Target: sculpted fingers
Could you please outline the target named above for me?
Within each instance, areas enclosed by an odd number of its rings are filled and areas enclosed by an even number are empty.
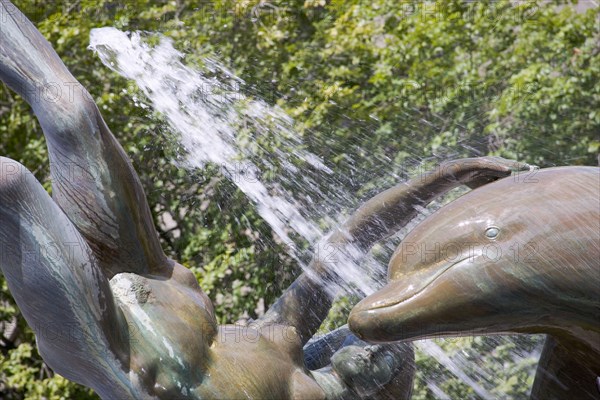
[[[350,335],[345,343],[331,358],[331,365],[327,367],[311,372],[326,393],[328,399],[338,399],[357,400],[361,399],[382,400],[392,400],[409,399],[411,396],[415,371],[414,351],[411,343],[393,343],[373,346]]]
[[[529,171],[534,168],[538,168],[525,163],[494,156],[485,156],[487,157],[467,158],[448,161],[443,163],[433,172],[448,179],[459,181],[472,189],[479,187],[496,180],[510,175],[514,172],[520,172]]]

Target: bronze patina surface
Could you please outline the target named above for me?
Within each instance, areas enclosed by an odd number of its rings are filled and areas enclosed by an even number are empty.
[[[35,332],[41,355],[54,370],[67,378],[93,388],[104,399],[155,398],[167,399],[186,398],[325,399],[325,392],[305,367],[302,352],[303,340],[297,328],[284,317],[281,324],[271,323],[256,327],[217,326],[212,305],[189,270],[165,256],[161,248],[141,184],[125,153],[108,128],[89,94],[70,73],[49,44],[21,12],[9,2],[1,0],[0,78],[30,104],[41,125],[47,141],[51,166],[53,198],[49,196],[29,171],[13,160],[0,157],[0,244],[3,250],[0,265],[12,293],[28,323]],[[345,390],[353,391],[352,383],[332,371],[322,371]],[[49,99],[39,93],[47,86],[60,89],[63,95]],[[286,315],[294,316],[293,322],[302,320],[290,309]],[[384,381],[378,391],[383,394],[389,388]],[[399,361],[392,372],[400,371]]]
[[[600,169],[595,167],[562,167],[541,170],[505,178],[470,192],[440,209],[415,227],[404,239],[391,260],[389,267],[389,283],[384,288],[360,302],[352,311],[349,321],[351,330],[366,341],[383,342],[439,336],[490,334],[507,332],[530,333],[546,333],[550,335],[541,358],[532,394],[535,399],[583,399],[600,397],[595,380],[600,373]]]
[[[50,367],[67,378],[93,388],[105,399],[153,398],[180,399],[296,399],[343,398],[398,399],[409,398],[414,370],[412,347],[400,343],[372,347],[347,333],[330,357],[331,365],[318,365],[313,372],[306,368],[302,347],[312,337],[327,314],[332,301],[325,287],[337,276],[327,263],[315,256],[309,273],[301,275],[263,317],[249,326],[217,325],[212,304],[188,269],[167,258],[161,249],[141,183],[126,155],[110,131],[88,92],[79,84],[35,27],[8,0],[0,0],[3,19],[0,29],[0,79],[27,100],[39,120],[48,145],[52,179],[52,199],[25,167],[8,158],[0,158],[0,266],[24,317],[35,332],[40,352]],[[456,160],[416,180],[396,186],[371,199],[328,238],[335,246],[355,246],[366,252],[375,242],[388,236],[418,214],[416,209],[462,183],[477,187],[528,166],[497,158]],[[39,92],[48,86],[60,88],[62,96],[49,99]]]
[[[302,347],[321,323],[319,318],[302,316],[314,299],[328,299],[321,280],[299,292],[290,291],[285,302],[300,306],[297,310],[285,306],[277,308],[278,322],[267,321],[255,327],[217,326],[212,305],[189,270],[164,255],[153,226],[150,211],[138,178],[124,152],[106,125],[89,94],[68,71],[50,45],[27,19],[9,1],[1,0],[0,79],[27,100],[40,122],[47,142],[51,164],[53,199],[49,196],[29,171],[13,160],[0,157],[0,244],[2,248],[0,266],[7,279],[9,287],[29,325],[34,329],[41,355],[53,369],[67,378],[93,388],[105,399],[152,398],[221,398],[288,399],[336,397],[340,393],[355,392],[354,381],[340,369],[321,370],[318,375],[335,384],[322,388],[304,366]],[[388,398],[397,392],[398,381],[395,376],[402,372],[411,381],[412,350],[408,346],[389,345],[374,353],[393,358],[384,382],[368,394],[373,398]],[[49,99],[40,95],[46,87],[58,88],[63,95]],[[326,300],[315,309],[324,319],[330,303]],[[406,355],[408,368],[400,362]],[[310,282],[301,276],[300,282]]]

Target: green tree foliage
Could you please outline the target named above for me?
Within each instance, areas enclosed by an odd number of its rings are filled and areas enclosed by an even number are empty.
[[[298,269],[248,200],[213,166],[192,174],[176,168],[170,161],[177,151],[161,119],[134,105],[138,89],[104,67],[87,48],[90,29],[103,26],[160,32],[172,38],[190,65],[201,66],[204,55],[218,58],[248,83],[243,91],[280,105],[294,118],[309,150],[320,156],[342,176],[348,177],[346,185],[360,197],[383,189],[417,161],[471,155],[501,155],[541,165],[596,164],[599,150],[600,116],[600,38],[597,9],[576,13],[573,7],[543,2],[480,1],[400,2],[392,0],[147,1],[53,1],[26,0],[14,2],[34,22],[75,75],[95,98],[109,126],[130,156],[146,190],[166,253],[192,269],[216,306],[221,323],[259,315],[298,274]],[[0,276],[0,397],[8,399],[96,398],[94,394],[53,374],[37,354],[34,337],[16,308],[4,280]],[[26,103],[0,85],[0,153],[26,165],[50,191],[47,154],[41,130]],[[484,338],[471,341],[467,349],[475,362],[480,353],[486,361],[508,366],[499,369],[496,388],[521,397],[531,377],[524,372],[529,366],[511,364],[506,349],[493,347]],[[438,385],[457,399],[474,396],[455,378],[442,371],[445,380]],[[419,360],[419,375],[442,367],[421,354]],[[325,326],[333,327],[349,306],[345,299]],[[415,397],[430,399],[434,395],[421,378]],[[524,339],[516,345],[527,348],[530,343]],[[456,351],[451,342],[445,350]]]

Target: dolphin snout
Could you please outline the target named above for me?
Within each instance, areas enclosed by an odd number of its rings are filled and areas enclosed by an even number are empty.
[[[414,330],[406,325],[415,308],[412,304],[406,308],[407,303],[413,303],[423,291],[427,291],[427,287],[436,277],[424,277],[422,272],[417,272],[399,281],[392,281],[375,293],[365,298],[354,307],[349,316],[349,328],[362,339],[374,342],[383,342],[401,340]]]
[[[384,342],[401,340],[411,338],[428,336],[435,332],[438,316],[443,320],[443,310],[452,300],[456,287],[452,274],[445,273],[453,267],[461,264],[467,260],[463,259],[454,263],[433,265],[428,268],[420,269],[409,273],[390,282],[380,290],[364,299],[355,306],[351,312],[348,321],[350,329],[362,339],[372,342]]]
[[[394,300],[397,296],[399,283],[394,282],[387,285],[377,292],[358,303],[351,312],[348,321],[349,327],[353,333],[362,339],[372,342],[383,342],[395,340],[398,333],[396,313],[394,309]]]

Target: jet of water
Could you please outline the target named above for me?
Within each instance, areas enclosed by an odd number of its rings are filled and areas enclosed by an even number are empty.
[[[174,49],[171,39],[161,36],[157,45],[149,45],[146,34],[138,32],[126,33],[113,28],[92,29],[89,47],[97,52],[104,64],[124,77],[135,81],[150,103],[153,109],[163,115],[184,151],[183,161],[172,161],[189,170],[201,168],[210,163],[220,166],[224,175],[254,202],[260,215],[286,244],[291,256],[297,259],[302,267],[306,268],[290,235],[294,233],[310,243],[316,256],[334,268],[340,278],[336,285],[329,284],[332,297],[342,291],[364,295],[372,293],[382,285],[384,266],[371,254],[366,255],[352,246],[341,248],[329,245],[323,225],[335,226],[342,218],[340,205],[353,206],[353,195],[344,187],[341,179],[318,156],[302,149],[302,137],[293,129],[294,123],[284,111],[261,100],[243,94],[241,88],[245,83],[217,61],[210,58],[203,59],[207,71],[200,71],[184,64],[184,54]],[[469,361],[460,356],[449,357],[436,343],[428,340],[418,342],[418,350],[434,358],[467,385],[481,398],[492,398],[490,393],[472,377],[466,373]],[[244,146],[239,136],[240,127],[250,124],[252,139],[259,137],[276,137],[280,147],[268,150],[268,160],[259,162],[253,152]],[[439,398],[449,398],[435,382],[435,377],[427,377],[427,386]],[[278,166],[276,181],[267,181],[263,176],[274,165]],[[418,222],[414,221],[395,237],[395,241]],[[385,245],[390,253],[395,248],[393,240]],[[485,373],[482,365],[480,374],[484,380],[490,380]],[[432,211],[421,209],[421,218]],[[528,357],[537,359],[540,349],[537,353]],[[327,195],[323,195],[324,188],[328,189]],[[516,354],[516,359],[525,359]]]
[[[255,203],[259,214],[286,244],[292,256],[298,260],[297,247],[288,234],[293,232],[313,245],[316,253],[322,253],[343,268],[338,268],[341,288],[347,291],[359,289],[363,294],[371,293],[381,285],[362,271],[358,262],[365,255],[353,249],[330,249],[336,254],[326,254],[326,232],[321,229],[319,221],[325,219],[331,221],[327,207],[315,205],[308,217],[300,211],[314,202],[309,194],[301,196],[284,187],[302,176],[301,188],[305,193],[318,192],[324,180],[329,187],[338,187],[340,193],[345,192],[339,186],[334,173],[316,155],[302,149],[302,139],[293,127],[293,121],[284,111],[261,100],[246,96],[240,89],[244,82],[215,60],[208,58],[203,59],[208,71],[202,72],[184,64],[184,54],[175,49],[171,39],[161,36],[157,45],[148,44],[146,34],[139,32],[128,33],[109,27],[91,30],[89,47],[96,52],[105,65],[124,77],[134,81],[150,102],[153,109],[163,115],[172,130],[177,133],[179,142],[185,153],[181,166],[188,169],[203,168],[208,162],[221,166],[224,175],[235,183],[240,190]],[[261,165],[253,161],[253,152],[241,144],[237,134],[240,127],[249,123],[252,127],[254,137],[276,136],[283,151],[276,149],[269,152],[270,161]],[[267,182],[261,177],[272,164],[281,166],[277,173],[279,182]],[[318,180],[309,173],[296,167],[298,163],[319,174]],[[369,268],[383,269],[374,262]],[[338,293],[338,288],[331,286],[332,294]],[[346,192],[340,197],[349,197]],[[218,75],[218,79],[209,75]]]

